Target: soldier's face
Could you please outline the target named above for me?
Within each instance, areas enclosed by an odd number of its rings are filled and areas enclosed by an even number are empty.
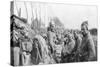
[[[84,25],[82,26],[81,27],[81,31],[83,35],[86,35],[87,30],[85,25]]]

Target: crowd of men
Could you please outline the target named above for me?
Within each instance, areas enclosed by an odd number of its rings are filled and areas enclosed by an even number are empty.
[[[54,63],[84,62],[84,61],[95,61],[95,58],[98,58],[96,57],[96,49],[95,49],[95,45],[92,37],[88,29],[88,21],[85,21],[81,24],[81,30],[80,33],[77,33],[76,31],[73,31],[73,32],[67,32],[64,35],[63,32],[60,33],[57,33],[55,32],[55,24],[52,22],[49,23],[49,26],[47,27],[47,33],[45,33],[40,35],[40,34],[36,34],[35,36],[34,35],[32,39],[28,37],[28,35],[26,35],[26,33],[22,33],[22,30],[19,29],[22,29],[20,27],[16,26],[16,23],[15,23],[15,18],[11,18],[11,21],[13,24],[12,26],[13,26],[13,29],[11,30],[11,33],[13,31],[13,32],[11,36],[12,36],[11,41],[12,43],[11,43],[11,64],[15,66],[19,66],[19,65],[53,64]],[[23,34],[23,35],[20,35],[20,34]],[[20,36],[18,37],[19,34]],[[18,32],[20,32],[20,34]]]

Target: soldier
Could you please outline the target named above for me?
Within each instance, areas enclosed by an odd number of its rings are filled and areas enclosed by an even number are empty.
[[[68,47],[69,54],[71,54],[73,49],[74,49],[75,43],[74,39],[72,37],[74,36],[71,34],[68,35],[69,40]]]
[[[78,51],[80,49],[82,38],[80,34],[77,34],[75,31],[74,36],[76,44],[76,51]]]
[[[56,37],[54,36],[56,36],[54,32],[54,26],[55,28],[54,23],[50,22],[48,29],[47,38],[48,36],[48,43],[50,47],[51,53],[53,53],[54,49],[54,44],[55,46],[54,40]]]
[[[75,58],[76,60],[74,61],[78,62],[79,60],[79,53],[82,40],[82,39],[81,35],[76,33],[77,32],[74,32],[75,44],[75,48],[74,46],[73,53],[75,54]]]
[[[88,29],[88,21],[84,21],[81,25],[81,31],[83,36],[82,40],[81,49],[80,47],[82,56],[81,61],[90,61],[94,60],[95,54],[95,46],[92,38]]]
[[[63,46],[63,42],[61,40],[61,34],[57,34],[56,38],[55,42],[56,40],[55,44],[57,44],[53,47],[56,48],[54,50],[54,54],[56,62],[59,63],[61,62],[61,54]]]
[[[62,58],[62,62],[71,62],[72,57],[70,56],[72,56],[72,52],[75,46],[75,42],[73,38],[71,37],[73,37],[71,33],[67,34],[67,38],[66,36],[67,40],[67,43],[66,41],[63,49]],[[63,57],[64,57],[64,58],[63,59]]]

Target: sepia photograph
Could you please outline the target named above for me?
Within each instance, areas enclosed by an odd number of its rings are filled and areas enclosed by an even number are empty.
[[[73,4],[55,3],[42,2],[28,1],[11,1],[10,4],[10,65],[15,66],[23,66],[40,65],[55,64],[70,63],[89,62],[93,62],[98,60],[97,48],[98,44],[98,19],[97,6],[93,5],[83,5]]]

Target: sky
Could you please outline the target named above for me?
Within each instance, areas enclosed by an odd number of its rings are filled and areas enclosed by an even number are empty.
[[[33,15],[35,19],[36,17],[37,16],[40,20],[40,17],[42,21],[47,27],[49,22],[50,16],[51,18],[54,17],[58,17],[63,24],[64,24],[65,28],[72,29],[80,29],[81,23],[84,21],[88,20],[89,28],[96,28],[98,27],[97,16],[97,7],[95,6],[77,5],[67,4],[59,4],[49,3],[33,2],[29,2],[17,1],[19,2],[15,2],[14,5],[14,14],[17,15],[18,15],[18,12],[20,8],[21,10],[21,17],[28,18],[28,23],[31,24],[32,17]],[[25,7],[26,5],[26,9]]]

